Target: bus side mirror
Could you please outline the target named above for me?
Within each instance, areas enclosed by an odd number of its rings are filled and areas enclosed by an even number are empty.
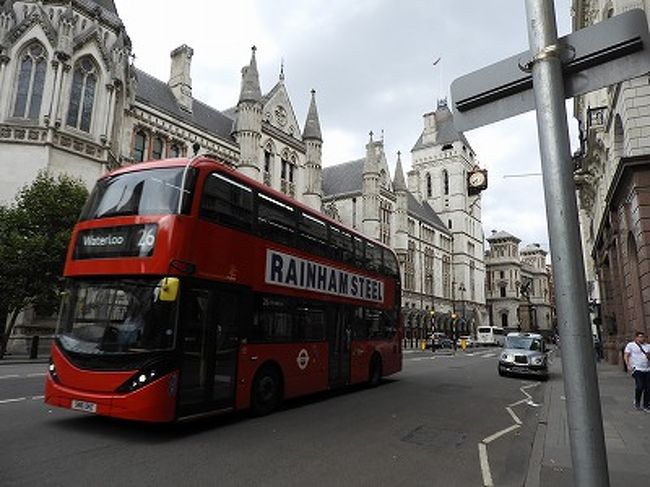
[[[179,279],[174,277],[165,277],[160,282],[160,287],[159,300],[165,302],[174,302],[177,298],[179,286]]]

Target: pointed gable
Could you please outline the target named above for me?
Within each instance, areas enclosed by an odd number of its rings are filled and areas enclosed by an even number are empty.
[[[264,123],[265,122],[297,139],[300,139],[300,134],[299,125],[285,85],[281,78],[272,89],[265,95],[261,99],[263,107],[262,111]]]

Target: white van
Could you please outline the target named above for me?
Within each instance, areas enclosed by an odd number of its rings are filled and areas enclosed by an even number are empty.
[[[478,326],[477,331],[476,342],[478,346],[485,346],[490,345],[503,346],[505,341],[505,336],[506,334],[504,329],[500,327],[490,326]]]

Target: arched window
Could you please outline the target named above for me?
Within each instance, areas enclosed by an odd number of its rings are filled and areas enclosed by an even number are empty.
[[[97,69],[95,64],[88,55],[77,62],[74,69],[67,120],[67,125],[89,133],[91,123],[97,80]]]
[[[432,185],[431,176],[428,172],[426,175],[427,195],[427,197],[431,197],[432,195]]]
[[[32,43],[23,52],[20,58],[20,69],[18,77],[15,103],[13,115],[16,117],[32,119],[38,119],[40,112],[47,66],[46,56],[46,52],[43,46],[39,43]]]
[[[138,130],[135,135],[133,151],[133,157],[134,161],[138,162],[142,162],[145,158],[146,148],[147,136],[145,132],[141,130]]]
[[[443,187],[443,194],[445,195],[449,195],[449,175],[446,169],[442,171]]]
[[[164,145],[163,139],[159,136],[157,136],[153,139],[152,146],[152,158],[153,160],[157,160],[162,159],[163,155],[163,151]]]
[[[181,153],[180,148],[178,145],[179,144],[173,144],[170,148],[169,153],[171,157],[175,158],[180,157]]]

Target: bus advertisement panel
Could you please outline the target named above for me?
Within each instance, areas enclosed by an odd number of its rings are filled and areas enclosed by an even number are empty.
[[[358,383],[378,384],[382,377],[398,372],[402,366],[399,269],[394,253],[388,248],[243,175],[209,156],[186,160],[178,159],[133,165],[110,173],[98,181],[73,231],[64,272],[67,281],[46,384],[45,401],[49,404],[96,414],[146,421],[172,421],[216,412],[249,409],[260,415],[275,410],[283,399]]]

